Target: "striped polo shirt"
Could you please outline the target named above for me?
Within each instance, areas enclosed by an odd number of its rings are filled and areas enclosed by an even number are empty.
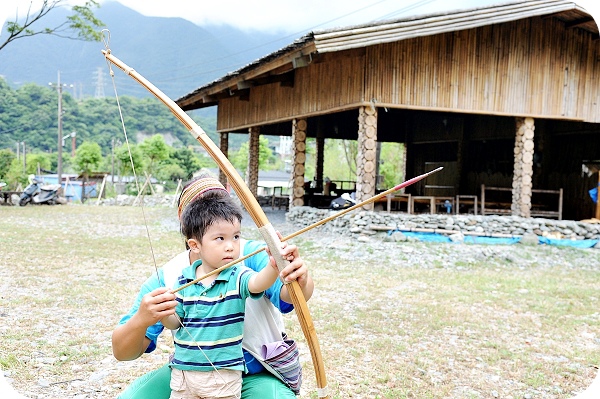
[[[177,306],[176,311],[182,321],[185,328],[180,327],[175,333],[174,339],[175,347],[175,354],[170,366],[178,369],[185,370],[212,371],[214,368],[246,371],[242,349],[243,328],[245,305],[246,298],[251,297],[256,299],[262,297],[263,293],[251,294],[248,288],[248,281],[256,272],[246,267],[237,265],[222,271],[210,285],[206,286],[199,282],[188,287],[176,293]],[[178,280],[177,287],[183,285],[196,278],[196,269],[202,264],[200,259],[184,270]]]

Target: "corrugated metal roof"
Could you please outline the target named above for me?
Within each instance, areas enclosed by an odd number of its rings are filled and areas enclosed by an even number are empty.
[[[538,1],[524,1],[494,5],[486,7],[407,19],[402,20],[388,21],[365,25],[325,31],[314,32],[314,39],[317,51],[321,53],[339,51],[420,37],[475,28],[484,26],[574,10],[581,12],[582,16],[587,15],[587,12],[572,1],[556,0],[542,0]],[[594,33],[598,33],[597,25]]]

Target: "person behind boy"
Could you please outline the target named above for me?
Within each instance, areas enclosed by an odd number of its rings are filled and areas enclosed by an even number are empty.
[[[212,275],[177,292],[176,297],[176,313],[161,320],[163,326],[176,331],[174,337],[175,353],[170,365],[172,369],[171,382],[171,399],[204,398],[239,398],[241,394],[242,372],[246,371],[242,346],[244,312],[246,299],[250,297],[257,299],[275,282],[279,273],[275,266],[263,268],[259,273],[237,264],[216,275]],[[182,272],[175,289],[240,257],[241,209],[228,198],[213,197],[190,204],[181,215],[181,230],[191,251],[200,258]]]
[[[271,399],[295,398],[295,393],[266,363],[261,356],[261,347],[280,340],[285,335],[282,314],[293,310],[287,287],[281,282],[296,280],[299,284],[306,300],[311,298],[314,288],[314,284],[296,246],[291,243],[281,250],[283,256],[293,253],[293,260],[281,273],[281,277],[267,290],[262,300],[248,300],[246,307],[243,343],[244,354],[248,373],[243,375],[242,392],[242,399],[260,398]],[[114,356],[119,360],[133,360],[138,358],[144,353],[152,352],[156,348],[158,338],[165,327],[158,321],[176,310],[175,296],[170,290],[183,270],[196,260],[196,254],[188,249],[178,254],[144,282],[130,311],[122,317],[112,336],[112,347]],[[171,370],[167,364],[141,376],[134,381],[119,395],[118,399],[169,399],[171,392],[170,386]],[[178,204],[178,220],[189,204],[214,196],[230,198],[229,194],[223,185],[212,176],[202,175],[184,185]],[[268,254],[263,251],[239,263],[258,271],[269,266],[270,260]],[[241,240],[241,252],[245,255],[265,246],[263,242]]]

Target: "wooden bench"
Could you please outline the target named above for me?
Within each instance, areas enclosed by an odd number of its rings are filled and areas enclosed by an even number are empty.
[[[530,212],[530,216],[535,217],[555,217],[559,220],[562,220],[563,198],[563,188],[556,190],[532,189],[532,206]],[[483,184],[481,186],[481,215],[492,214],[512,214],[511,205],[512,207],[512,202],[504,201],[486,201],[486,192],[490,191],[505,192],[510,192],[512,201],[512,189],[503,187],[488,187]],[[533,194],[544,194],[557,195],[558,197],[557,210],[549,210],[545,209],[545,203],[533,203]]]
[[[389,214],[392,211],[401,211],[401,205],[406,202],[406,212],[410,214],[411,212],[410,206],[411,202],[411,194],[389,194],[375,201],[375,203],[384,203],[386,206],[386,210]]]
[[[455,205],[456,204],[455,210],[455,214],[460,214],[460,209],[461,203],[471,205],[473,206],[468,210],[472,209],[475,216],[476,215],[478,214],[478,197],[475,195],[456,195]]]

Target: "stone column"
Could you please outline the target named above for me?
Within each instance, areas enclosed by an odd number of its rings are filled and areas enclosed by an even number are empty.
[[[294,119],[292,122],[292,137],[294,153],[293,154],[293,169],[291,177],[292,183],[292,192],[290,198],[290,207],[300,206],[304,206],[304,193],[305,195],[304,184],[305,165],[306,157],[306,135],[307,123],[306,119]]]
[[[356,197],[357,202],[363,201],[375,195],[376,183],[376,161],[377,133],[377,110],[371,106],[359,108],[358,125],[358,139],[357,172]],[[368,210],[373,210],[373,203],[364,206],[363,209]]]
[[[259,165],[259,147],[260,127],[250,127],[249,130],[249,145],[248,164],[246,172],[246,182],[250,190],[255,197],[257,196],[258,179]]]
[[[514,161],[512,200],[511,210],[513,215],[524,217],[530,217],[532,188],[533,165],[534,145],[534,131],[535,127],[533,118],[516,118],[516,134],[514,152],[515,156]]]
[[[221,151],[225,156],[226,157],[228,157],[228,134],[227,132],[224,132],[220,133],[220,138],[219,147]],[[227,188],[228,188],[228,184],[227,177],[223,170],[222,171],[220,167],[219,170],[219,174],[218,178],[221,183]]]

